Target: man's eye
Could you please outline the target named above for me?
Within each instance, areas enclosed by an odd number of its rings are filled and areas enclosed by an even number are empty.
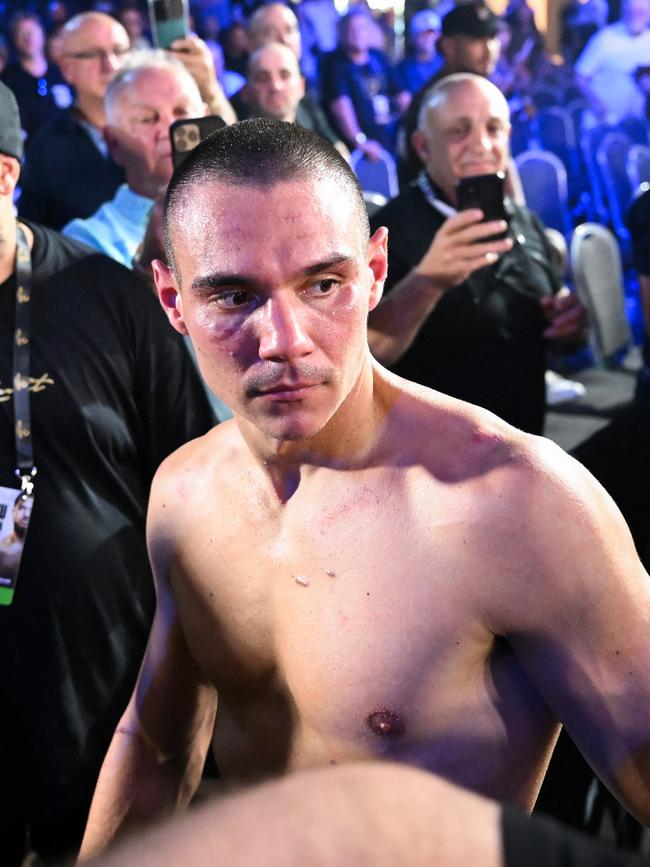
[[[228,309],[236,309],[246,306],[250,301],[251,296],[244,290],[229,290],[221,292],[213,298],[213,302],[221,308]]]
[[[310,294],[315,297],[322,297],[330,294],[340,285],[339,281],[333,278],[326,278],[317,281],[310,286],[309,289]]]

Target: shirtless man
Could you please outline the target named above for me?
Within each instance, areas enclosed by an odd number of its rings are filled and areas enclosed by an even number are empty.
[[[643,821],[650,821],[650,581],[636,555],[626,526],[610,498],[580,466],[549,441],[521,433],[488,412],[399,379],[374,363],[367,346],[367,315],[379,300],[386,272],[387,232],[380,228],[370,239],[362,196],[350,169],[326,143],[295,125],[260,119],[223,129],[192,152],[170,183],[165,218],[169,267],[154,262],[158,296],[174,328],[192,337],[203,376],[233,410],[235,418],[178,451],[161,466],[153,486],[149,518],[150,552],[158,585],[158,609],[138,684],[107,754],[93,801],[82,854],[91,855],[124,829],[187,804],[196,786],[210,741],[225,780],[248,781],[314,766],[380,757],[414,764],[495,799],[532,808],[562,721],[602,777]]]

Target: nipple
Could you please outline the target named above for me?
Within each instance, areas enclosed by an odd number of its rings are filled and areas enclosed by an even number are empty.
[[[406,731],[406,727],[404,722],[398,715],[387,709],[372,712],[366,719],[366,724],[374,734],[386,740],[391,740],[402,736]]]

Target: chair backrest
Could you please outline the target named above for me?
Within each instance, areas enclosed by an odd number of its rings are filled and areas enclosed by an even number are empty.
[[[577,292],[588,312],[591,343],[595,357],[602,362],[611,361],[618,352],[630,346],[633,342],[632,335],[626,312],[621,255],[616,239],[608,229],[596,223],[585,223],[575,228],[570,245],[570,261]]]
[[[626,167],[628,179],[632,190],[636,190],[643,182],[650,182],[650,145],[635,144],[629,149]]]
[[[609,133],[615,131],[616,127],[609,125],[600,124],[595,126],[583,127],[579,135],[580,151],[591,189],[594,216],[603,223],[607,222],[609,215],[606,203],[606,196],[596,159],[596,151],[604,137]]]
[[[559,230],[567,239],[572,229],[572,222],[568,203],[567,174],[562,161],[555,155],[547,151],[531,150],[518,155],[515,161],[524,190],[527,206],[536,213],[546,226]]]
[[[351,165],[357,177],[364,192],[377,193],[384,196],[388,199],[395,197],[399,191],[399,187],[395,160],[388,151],[382,149],[379,160],[371,160],[358,148],[351,153]]]
[[[632,145],[631,139],[622,132],[610,132],[605,135],[598,147],[596,153],[596,160],[606,197],[611,224],[620,239],[627,239],[629,235],[625,225],[624,216],[631,201],[633,192],[627,173],[627,162],[629,151]]]

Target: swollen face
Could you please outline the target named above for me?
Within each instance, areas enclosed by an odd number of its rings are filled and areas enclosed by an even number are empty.
[[[359,379],[364,365],[369,363],[366,326],[370,291],[374,278],[368,266],[368,249],[353,198],[332,180],[299,180],[263,187],[212,183],[195,192],[176,211],[172,234],[181,286],[176,305],[183,324],[192,339],[201,371],[209,386],[232,408],[240,424],[251,425],[266,437],[289,441],[311,438],[326,427]]]

